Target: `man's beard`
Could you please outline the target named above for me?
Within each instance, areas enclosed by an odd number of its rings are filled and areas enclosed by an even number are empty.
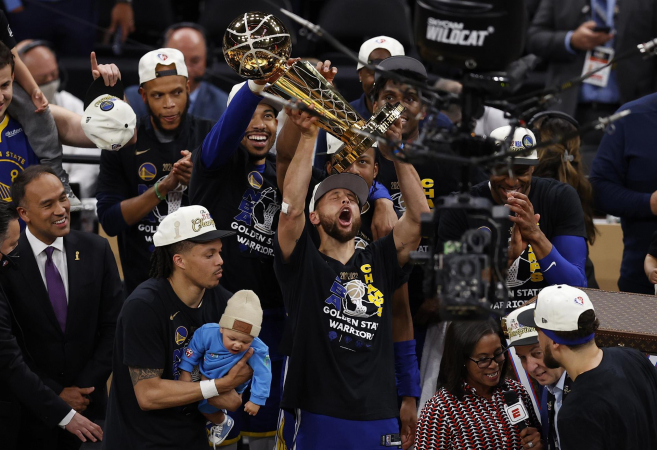
[[[165,129],[160,118],[155,115],[151,109],[148,100],[145,104],[149,115],[152,119],[152,122],[157,130],[161,133],[165,135],[176,136],[179,132],[185,122],[189,107],[189,95],[187,95],[186,103],[185,108],[181,116],[181,119],[178,126],[174,129]]]
[[[554,359],[550,346],[546,347],[546,348],[544,352],[544,362],[545,366],[551,369],[556,369],[561,367],[560,363]]]
[[[352,217],[352,225],[350,230],[339,229],[338,220],[329,218],[320,213],[319,216],[320,224],[327,235],[341,243],[345,243],[355,238],[361,226],[361,219],[359,215]]]

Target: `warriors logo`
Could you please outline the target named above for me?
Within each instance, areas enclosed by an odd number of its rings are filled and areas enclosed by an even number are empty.
[[[157,170],[154,164],[148,162],[141,165],[138,170],[138,174],[141,179],[145,181],[149,181],[155,178],[157,174]]]
[[[180,326],[176,329],[174,339],[176,344],[178,345],[182,345],[185,341],[187,339],[188,333],[187,329],[183,326]]]

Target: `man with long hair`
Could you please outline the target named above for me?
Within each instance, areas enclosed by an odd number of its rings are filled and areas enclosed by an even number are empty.
[[[178,381],[181,371],[179,366],[195,331],[207,323],[218,323],[232,294],[218,284],[223,272],[222,240],[235,233],[216,229],[214,221],[206,208],[194,205],[181,208],[164,218],[154,237],[155,250],[152,256],[150,268],[151,278],[141,284],[127,299],[118,319],[112,366],[113,376],[106,423],[105,449],[141,448],[146,449],[207,449],[208,441],[204,432],[205,419],[198,410],[197,402],[206,398],[216,408],[233,410],[241,406],[241,398],[233,389],[251,378],[252,370],[245,364],[253,352],[248,352],[223,378],[198,382]]]

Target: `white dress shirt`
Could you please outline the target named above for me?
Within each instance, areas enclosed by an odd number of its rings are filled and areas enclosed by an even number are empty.
[[[47,247],[51,246],[55,248],[52,255],[52,259],[62,278],[66,293],[67,303],[69,298],[69,290],[68,275],[66,255],[64,249],[64,244],[63,237],[59,237],[50,245],[45,244],[31,233],[28,225],[25,232],[35,257],[42,279],[47,290],[47,284],[45,270],[45,266],[47,259],[47,255],[45,251]]]
[[[45,272],[45,266],[47,259],[47,255],[45,251],[47,247],[51,246],[56,249],[52,255],[52,259],[62,278],[65,289],[67,301],[68,302],[69,295],[68,276],[66,255],[64,251],[64,246],[63,237],[59,237],[50,245],[45,244],[36,237],[30,232],[29,227],[26,227],[25,233],[34,254],[42,279],[47,290],[47,284]],[[64,429],[69,424],[76,412],[74,409],[71,409],[67,415],[62,419],[58,425]]]
[[[559,449],[560,447],[560,442],[558,430],[557,425],[557,419],[558,413],[562,405],[563,401],[563,392],[565,383],[565,379],[568,373],[565,370],[562,375],[556,384],[552,385],[546,385],[546,387],[551,394],[555,396],[554,409],[554,427],[556,435],[555,441]]]

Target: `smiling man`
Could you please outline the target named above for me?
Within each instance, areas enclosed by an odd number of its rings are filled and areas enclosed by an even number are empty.
[[[107,240],[96,235],[70,230],[69,214],[70,204],[63,185],[52,169],[41,164],[29,167],[15,178],[11,193],[21,219],[26,223],[27,227],[20,237],[16,255],[19,263],[2,274],[1,282],[13,309],[15,319],[23,331],[23,351],[33,360],[32,370],[73,409],[59,424],[61,428],[44,430],[42,422],[29,411],[22,412],[20,436],[27,437],[22,448],[38,448],[77,449],[81,443],[79,438],[62,430],[75,415],[74,410],[95,421],[104,419],[107,400],[106,382],[111,372],[111,361],[117,317],[123,302],[122,288],[115,260]]]
[[[105,151],[101,153],[100,173],[98,182],[97,205],[99,220],[105,231],[111,236],[118,236],[120,257],[124,271],[127,294],[148,278],[148,262],[154,248],[153,236],[162,220],[181,206],[189,205],[187,190],[192,170],[191,153],[201,144],[214,122],[187,114],[189,106],[189,83],[187,70],[182,53],[176,49],[163,48],[146,53],[139,62],[140,94],[149,114],[138,119],[136,144],[124,147],[117,151]]]
[[[240,433],[249,437],[249,444],[251,449],[272,448],[277,425],[280,393],[279,389],[283,358],[278,349],[285,321],[285,313],[280,289],[273,270],[274,250],[273,240],[281,205],[281,197],[277,184],[275,160],[269,152],[276,141],[277,117],[280,107],[256,94],[264,88],[265,81],[249,81],[234,86],[229,96],[226,110],[204,141],[201,151],[196,152],[193,159],[194,168],[190,185],[190,202],[205,206],[216,219],[219,227],[236,232],[236,239],[228,240],[223,249],[223,257],[226,262],[225,275],[221,284],[230,291],[253,290],[260,299],[263,312],[263,333],[259,336],[270,349],[272,373],[272,394],[255,417],[241,411],[234,415],[236,424],[225,442],[232,443],[240,439]]]
[[[576,192],[570,185],[551,179],[533,177],[534,166],[539,163],[537,151],[533,151],[515,158],[511,167],[504,164],[494,168],[489,180],[473,186],[470,191],[472,196],[488,198],[494,205],[505,205],[510,211],[509,219],[515,224],[509,231],[509,274],[507,279],[510,297],[506,306],[501,301],[493,306],[498,309],[515,309],[536,295],[546,286],[565,283],[575,286],[587,287],[584,267],[587,254],[586,234],[582,205]],[[467,230],[489,225],[481,220],[469,217],[461,210],[444,210],[441,216],[438,233],[439,239],[444,242],[460,240],[463,233]],[[525,128],[516,128],[509,147],[512,152],[526,150],[534,146],[536,141],[532,132]],[[495,129],[490,136],[500,145],[509,138],[511,126]]]

